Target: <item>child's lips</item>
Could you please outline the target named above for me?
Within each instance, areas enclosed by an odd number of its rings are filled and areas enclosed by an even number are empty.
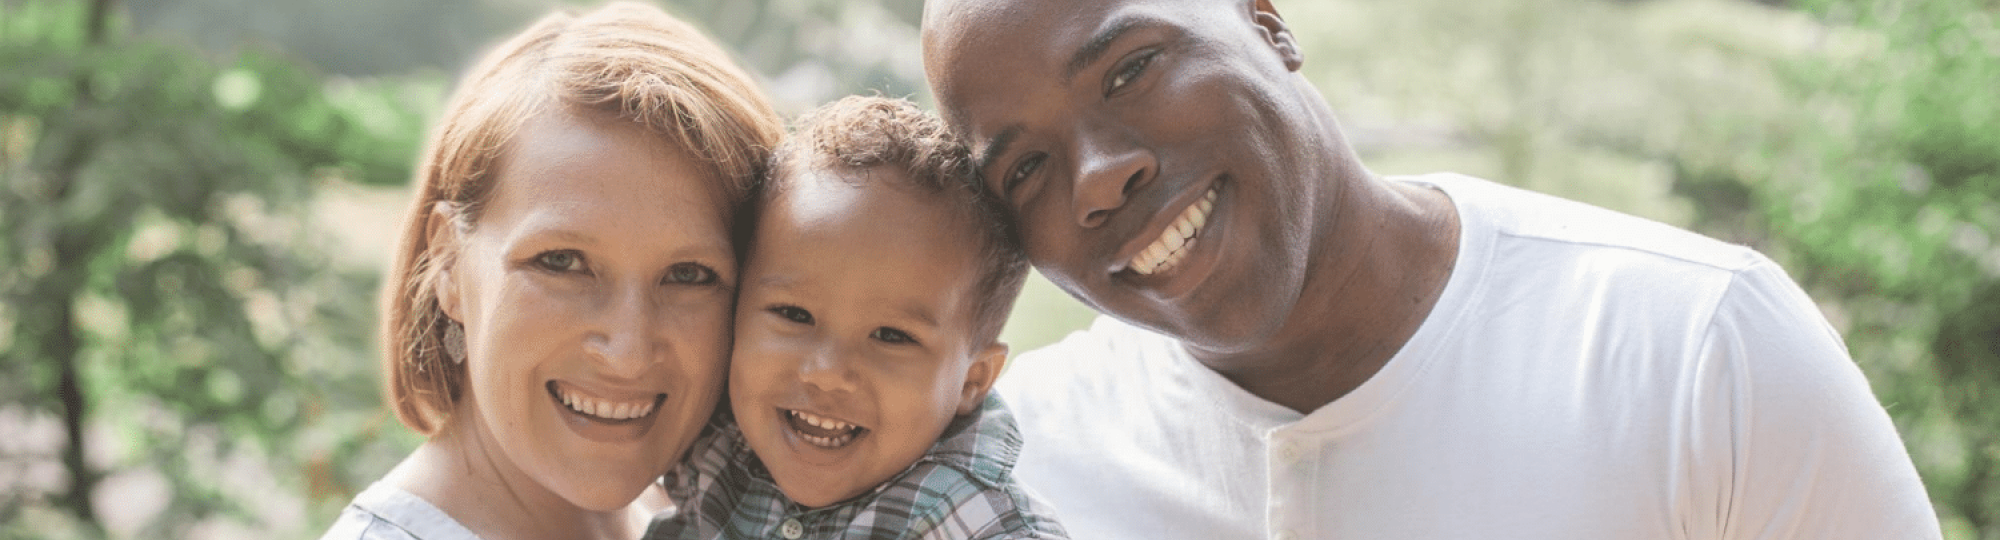
[[[866,428],[833,417],[792,409],[778,409],[789,427],[806,442],[814,446],[830,449],[837,449],[847,446],[867,433]]]

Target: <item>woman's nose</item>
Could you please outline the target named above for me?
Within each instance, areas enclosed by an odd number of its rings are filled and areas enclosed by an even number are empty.
[[[644,291],[620,290],[606,300],[593,318],[597,322],[585,342],[586,350],[602,364],[612,376],[638,377],[656,361],[661,349],[658,328],[661,316]]]

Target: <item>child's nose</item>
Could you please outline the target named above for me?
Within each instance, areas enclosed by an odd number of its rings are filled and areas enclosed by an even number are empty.
[[[843,355],[837,346],[827,345],[810,350],[801,360],[799,368],[801,380],[823,391],[833,392],[853,390],[855,385],[855,375],[843,359]]]

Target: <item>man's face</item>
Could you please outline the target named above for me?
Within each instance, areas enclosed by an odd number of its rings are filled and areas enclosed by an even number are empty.
[[[1316,225],[1325,222],[1325,148],[1338,143],[1332,122],[1321,123],[1309,104],[1321,98],[1294,73],[1300,60],[1291,35],[1274,13],[1253,1],[1121,0],[1078,2],[1071,0],[934,1],[924,23],[925,61],[931,85],[947,117],[970,142],[989,191],[1002,197],[1016,213],[1031,260],[1054,283],[1099,310],[1181,339],[1194,349],[1224,354],[1262,346],[1285,323],[1304,286]]]

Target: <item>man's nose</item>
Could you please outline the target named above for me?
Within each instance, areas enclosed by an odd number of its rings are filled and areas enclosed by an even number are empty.
[[[1150,180],[1157,173],[1157,164],[1151,152],[1116,134],[1087,134],[1079,136],[1076,176],[1073,187],[1073,198],[1077,224],[1086,228],[1097,228],[1127,202],[1131,194]]]

